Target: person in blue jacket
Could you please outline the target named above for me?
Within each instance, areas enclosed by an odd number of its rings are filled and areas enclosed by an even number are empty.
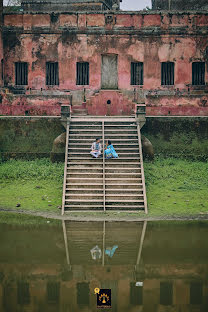
[[[115,150],[110,140],[108,140],[107,146],[105,150],[105,157],[108,158],[118,158],[118,155]]]

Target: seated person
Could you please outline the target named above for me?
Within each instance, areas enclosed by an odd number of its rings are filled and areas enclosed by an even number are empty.
[[[107,146],[105,150],[105,157],[108,158],[118,158],[118,155],[115,150],[110,140],[108,140]]]
[[[90,153],[93,157],[98,158],[101,154],[102,150],[102,146],[100,142],[100,140],[98,137],[94,143],[93,143],[91,147],[91,151]]]

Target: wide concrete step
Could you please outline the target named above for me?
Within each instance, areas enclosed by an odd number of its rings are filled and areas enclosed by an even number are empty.
[[[133,184],[142,183],[142,179],[136,177],[134,178],[116,178],[106,177],[105,182],[106,180],[106,186],[108,185],[115,184],[119,184],[123,182],[124,184],[124,182],[128,184]]]
[[[112,140],[112,141],[116,139],[127,139],[125,140],[137,139],[137,134],[130,134],[119,133],[115,134],[111,134],[110,136],[107,137],[106,135],[106,139]],[[102,137],[98,135],[100,134],[93,134],[95,135],[85,133],[81,134],[80,133],[76,134],[70,134],[70,139],[86,139],[95,140],[95,138],[100,137]]]
[[[128,194],[106,194],[106,202],[110,201],[108,200],[113,200],[117,202],[117,201],[121,201],[125,202],[131,200],[133,201],[138,200],[142,200],[143,202],[144,198],[144,195],[142,194],[134,194],[130,193]]]
[[[73,172],[67,171],[67,178],[71,178],[69,177],[76,178],[74,177],[81,178],[90,178],[88,177],[93,178],[101,178],[103,177],[103,173],[102,172],[98,173],[100,172],[93,173],[95,172],[89,173],[91,174],[84,172]]]
[[[80,166],[80,168],[75,167],[74,169],[74,167],[72,168],[68,167],[70,168],[67,168],[67,173],[70,174],[70,173],[77,174],[75,173],[79,174],[81,173],[84,174],[89,174],[87,175],[91,174],[89,175],[94,174],[103,174],[103,168],[85,168],[82,166]]]
[[[118,194],[116,195],[123,194],[121,195],[126,196],[126,194],[131,194],[129,195],[135,194],[140,195],[138,194],[143,194],[143,190],[141,189],[133,189],[135,188],[127,189],[118,189],[112,188],[110,189],[106,189],[106,196],[111,195],[113,195]]]
[[[83,118],[81,117],[72,116],[71,118],[71,122],[82,123],[84,124],[87,123],[91,124],[97,122],[97,123],[100,122],[104,121],[106,125],[107,124],[116,124],[120,125],[121,124],[125,124],[134,123],[135,121],[135,116],[97,116],[84,116]]]
[[[65,199],[66,204],[67,203],[70,203],[74,205],[83,205],[81,204],[92,206],[90,205],[99,204],[103,204],[103,198],[97,199],[90,199],[90,201],[88,201],[85,199],[77,198],[79,199]]]
[[[137,146],[132,146],[120,147],[120,146],[116,148],[115,144],[114,147],[114,148],[121,153],[123,152],[127,153],[128,151],[131,152],[137,152],[138,154],[139,150],[139,147]],[[82,153],[89,153],[91,149],[89,148],[91,147],[74,147],[69,145],[68,152],[71,153],[77,152]]]
[[[85,192],[87,192],[91,194],[101,194],[103,197],[103,188],[90,188],[92,189],[88,188],[75,188],[75,186],[74,186],[70,188],[68,186],[66,189],[66,195],[70,194],[74,195],[75,194],[85,194]]]
[[[126,151],[117,150],[117,151],[119,155],[119,157],[125,158],[126,157],[131,158],[137,156],[139,156],[139,152],[137,151],[132,151],[131,153],[127,153]],[[89,151],[85,151],[81,153],[79,152],[70,152],[68,155],[73,157],[76,156],[79,158],[84,158],[88,156],[89,158],[93,158],[92,157]]]
[[[136,137],[137,138],[132,138],[131,140],[123,138],[118,137],[118,138],[111,139],[112,143],[112,144],[116,145],[114,144],[138,144],[138,138]],[[90,145],[91,144],[92,146],[93,140],[90,138],[75,138],[77,137],[73,138],[69,137],[69,144],[75,143],[80,144],[84,144],[82,143]],[[92,138],[95,139],[95,137]],[[102,139],[101,142],[102,144]]]
[[[83,163],[88,161],[91,160],[97,163],[102,163],[103,159],[102,156],[98,158],[91,158],[93,157],[89,154],[90,155],[81,155],[75,156],[70,155],[68,158],[68,162],[72,162],[76,161],[79,162],[79,161]],[[118,156],[120,157],[118,158],[111,158],[106,160],[106,163],[117,162],[117,161],[121,161],[121,159],[124,159],[126,163],[127,162],[131,162],[140,161],[140,157],[136,155],[137,156],[131,155],[128,156],[130,157],[126,157],[126,155],[122,156],[122,154]]]
[[[79,163],[81,162],[78,163],[75,161],[71,162],[68,162],[67,164],[67,168],[75,168],[73,169],[79,168],[83,168],[84,170],[87,169],[99,169],[103,168],[103,163],[101,162],[96,162],[94,163],[93,161],[84,163]]]
[[[71,128],[70,126],[69,132],[70,136],[72,133],[93,133],[91,134],[97,133],[101,133],[102,135],[102,127],[98,128]],[[105,130],[105,134],[116,133],[120,133],[122,130],[122,133],[137,133],[137,129],[136,127],[132,128],[124,128],[116,127],[118,128],[113,128],[111,129],[107,128],[103,129]]]
[[[143,188],[143,184],[141,183],[130,183],[132,184],[128,183],[127,185],[126,181],[124,182],[125,181],[121,181],[117,183],[113,183],[109,184],[109,183],[105,185],[106,191],[114,190],[116,190],[114,189],[123,191],[128,190],[135,189],[142,190]]]
[[[140,204],[142,204],[140,205],[144,204],[144,200],[142,199],[133,199],[135,200],[127,199],[116,199],[116,201],[113,199],[107,199],[106,197],[106,205],[111,206],[109,205],[113,205],[115,206],[120,205],[122,204],[123,206],[127,205],[131,206],[136,204],[134,203]]]
[[[67,183],[75,183],[73,184],[84,182],[85,184],[98,182],[103,183],[103,177],[102,179],[97,177],[91,178],[79,177],[81,178],[77,177],[67,177],[66,180]]]
[[[84,199],[88,201],[90,201],[96,199],[100,200],[100,198],[103,203],[103,194],[95,193],[91,193],[75,194],[69,194],[67,193],[65,197],[66,201],[69,200],[73,201],[76,200],[84,200]]]
[[[139,162],[119,162],[113,163],[105,162],[105,167],[106,169],[110,169],[115,168],[115,169],[120,168],[130,169],[130,168],[132,169],[133,168],[137,169],[141,167],[141,163]]]
[[[66,183],[66,189],[69,190],[72,188],[81,189],[86,189],[84,190],[90,189],[88,190],[101,189],[103,192],[103,181],[102,181],[99,183],[92,182],[87,184],[85,183],[80,182],[80,181],[76,183],[71,181]]]
[[[84,148],[85,150],[85,148],[89,150],[91,149],[92,141],[88,142],[90,143],[83,142],[77,143],[69,143],[69,148],[75,149],[76,148],[80,148],[78,149]],[[138,141],[137,143],[125,142],[127,143],[123,143],[113,144],[113,145],[115,149],[122,148],[137,148],[138,150]]]
[[[141,173],[141,169],[137,167],[138,168],[125,168],[123,167],[119,168],[121,167],[113,168],[107,168],[106,166],[105,171],[106,174],[112,173],[115,173],[130,174],[134,173],[135,174]]]
[[[141,173],[137,173],[133,172],[129,173],[124,173],[120,172],[110,173],[106,172],[105,174],[106,178],[124,178],[122,179],[128,178],[126,179],[133,178],[141,178]]]
[[[135,203],[133,206],[124,205],[120,204],[122,205],[114,205],[116,206],[112,205],[108,206],[107,203],[105,207],[106,211],[113,211],[113,210],[126,212],[130,212],[134,213],[135,211],[135,213],[141,210],[142,211],[144,211],[144,205],[139,205]]]
[[[76,206],[71,204],[71,205],[66,204],[65,206],[65,210],[66,212],[69,211],[67,212],[74,211],[78,212],[81,211],[79,212],[86,211],[102,211],[104,210],[103,205],[92,205],[90,206],[86,205]]]

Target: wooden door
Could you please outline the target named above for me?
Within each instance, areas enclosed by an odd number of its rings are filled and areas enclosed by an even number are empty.
[[[104,89],[117,89],[118,87],[118,76],[117,59],[117,55],[102,55],[102,60],[101,79],[101,88]]]

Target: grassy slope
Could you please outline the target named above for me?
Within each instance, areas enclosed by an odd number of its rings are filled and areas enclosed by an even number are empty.
[[[22,205],[19,209],[41,211],[48,211],[56,213],[60,211],[56,208],[61,205],[62,192],[63,174],[64,166],[62,163],[58,164],[52,164],[48,159],[40,159],[42,160],[28,161],[14,160],[6,162],[0,165],[0,206],[4,208],[15,208],[17,203]]]
[[[158,159],[153,163],[145,163],[145,173],[146,181],[149,212],[155,215],[170,215],[175,214],[188,215],[186,214],[208,213],[208,164],[204,162],[182,160],[178,159]]]
[[[165,159],[159,158],[152,162],[145,162],[145,171],[149,212],[151,216],[180,215],[192,215],[200,213],[208,213],[208,164],[204,162],[191,161],[176,159]],[[5,208],[15,208],[17,203],[21,204],[19,209],[60,213],[57,207],[61,205],[62,193],[63,169],[63,164],[52,164],[46,159],[32,161],[17,161],[13,160],[0,164],[0,207]]]

